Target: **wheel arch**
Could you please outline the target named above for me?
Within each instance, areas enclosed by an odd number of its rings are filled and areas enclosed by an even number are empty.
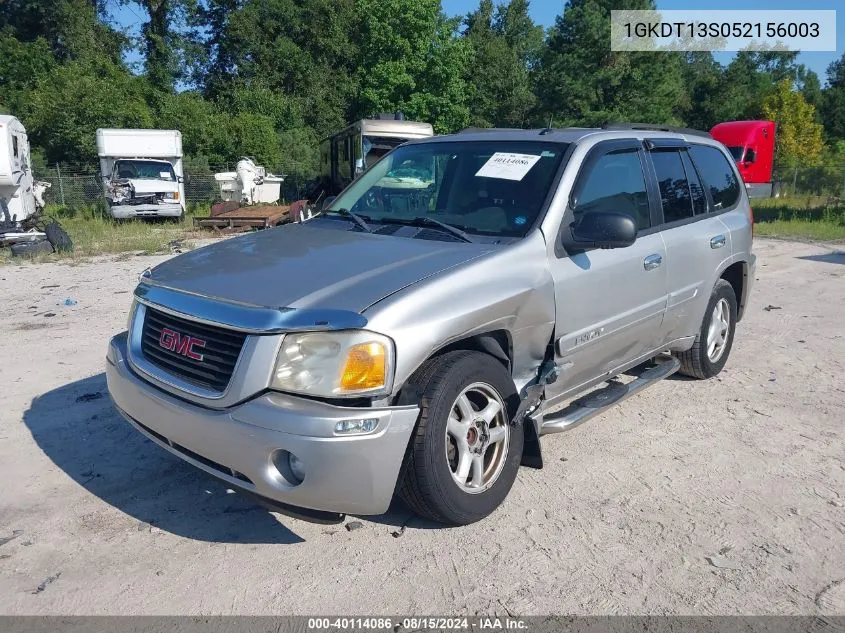
[[[404,404],[415,400],[416,396],[407,392],[405,387],[419,368],[431,359],[452,351],[476,351],[491,356],[501,363],[512,379],[513,359],[513,344],[511,332],[506,329],[495,329],[479,333],[471,334],[450,342],[432,352],[415,370],[395,396],[395,403]],[[521,425],[524,438],[522,461],[522,465],[538,469],[542,468],[543,464],[538,429],[526,418]],[[509,413],[514,415],[515,410]]]
[[[745,310],[747,304],[749,283],[747,277],[749,273],[748,263],[745,261],[738,261],[729,265],[720,273],[719,278],[727,281],[733,288],[737,303],[737,322],[743,318]]]

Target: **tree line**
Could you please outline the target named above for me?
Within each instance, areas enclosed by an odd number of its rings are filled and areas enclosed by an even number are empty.
[[[568,0],[553,26],[545,30],[529,17],[529,0],[485,1],[464,17],[444,15],[440,0],[136,0],[5,0],[0,7],[0,110],[13,113],[25,123],[40,163],[91,164],[96,161],[95,129],[99,127],[179,128],[189,162],[196,166],[229,164],[247,154],[276,171],[308,178],[316,172],[318,140],[357,118],[401,110],[407,118],[431,122],[439,134],[469,127],[593,126],[616,120],[671,124],[707,130],[719,121],[771,117],[777,121],[782,139],[777,162],[783,167],[813,167],[839,173],[845,164],[845,56],[828,67],[825,87],[815,73],[797,62],[795,53],[741,52],[725,67],[706,52],[614,52],[610,50],[610,9],[655,9],[654,0]],[[114,20],[119,10],[135,12],[143,27],[138,38],[131,38]],[[140,52],[140,64],[127,63],[127,51]]]

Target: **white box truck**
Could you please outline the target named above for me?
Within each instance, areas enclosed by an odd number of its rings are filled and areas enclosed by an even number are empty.
[[[130,129],[97,129],[97,147],[104,190],[110,213],[114,218],[123,219],[142,217],[182,217],[185,207],[181,133],[176,130]]]

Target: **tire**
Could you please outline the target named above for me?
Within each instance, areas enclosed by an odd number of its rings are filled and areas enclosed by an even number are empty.
[[[71,252],[73,249],[72,241],[67,233],[59,223],[55,221],[50,221],[45,227],[44,232],[49,242],[56,252]]]
[[[46,240],[42,240],[37,242],[25,242],[11,245],[10,249],[12,254],[15,256],[28,256],[33,257],[40,254],[51,253],[53,252],[53,246]]]
[[[725,279],[720,279],[715,285],[708,303],[700,330],[691,349],[673,354],[681,361],[680,373],[699,379],[708,379],[717,375],[725,366],[732,347],[737,319],[737,300],[733,287]],[[727,317],[727,325],[717,323],[717,305],[723,311],[719,313]],[[715,328],[714,333],[718,331],[718,335],[710,337],[711,324]],[[712,347],[721,338],[721,346]]]
[[[489,355],[472,351],[453,351],[431,359],[422,365],[405,387],[400,401],[419,404],[422,411],[409,445],[398,484],[398,494],[417,515],[445,524],[466,525],[488,516],[503,502],[515,480],[522,456],[524,439],[522,427],[511,426],[510,420],[518,405],[518,397],[511,378],[501,363]],[[468,458],[469,462],[466,479],[461,479],[461,466]],[[486,402],[491,413],[481,416],[482,408]],[[464,408],[468,402],[473,407],[471,412]]]

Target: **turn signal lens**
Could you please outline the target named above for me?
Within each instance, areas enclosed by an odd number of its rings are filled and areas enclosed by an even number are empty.
[[[341,392],[346,391],[355,391],[379,388],[386,384],[387,352],[383,344],[375,342],[355,344],[348,349],[345,363],[341,374],[340,387]]]

